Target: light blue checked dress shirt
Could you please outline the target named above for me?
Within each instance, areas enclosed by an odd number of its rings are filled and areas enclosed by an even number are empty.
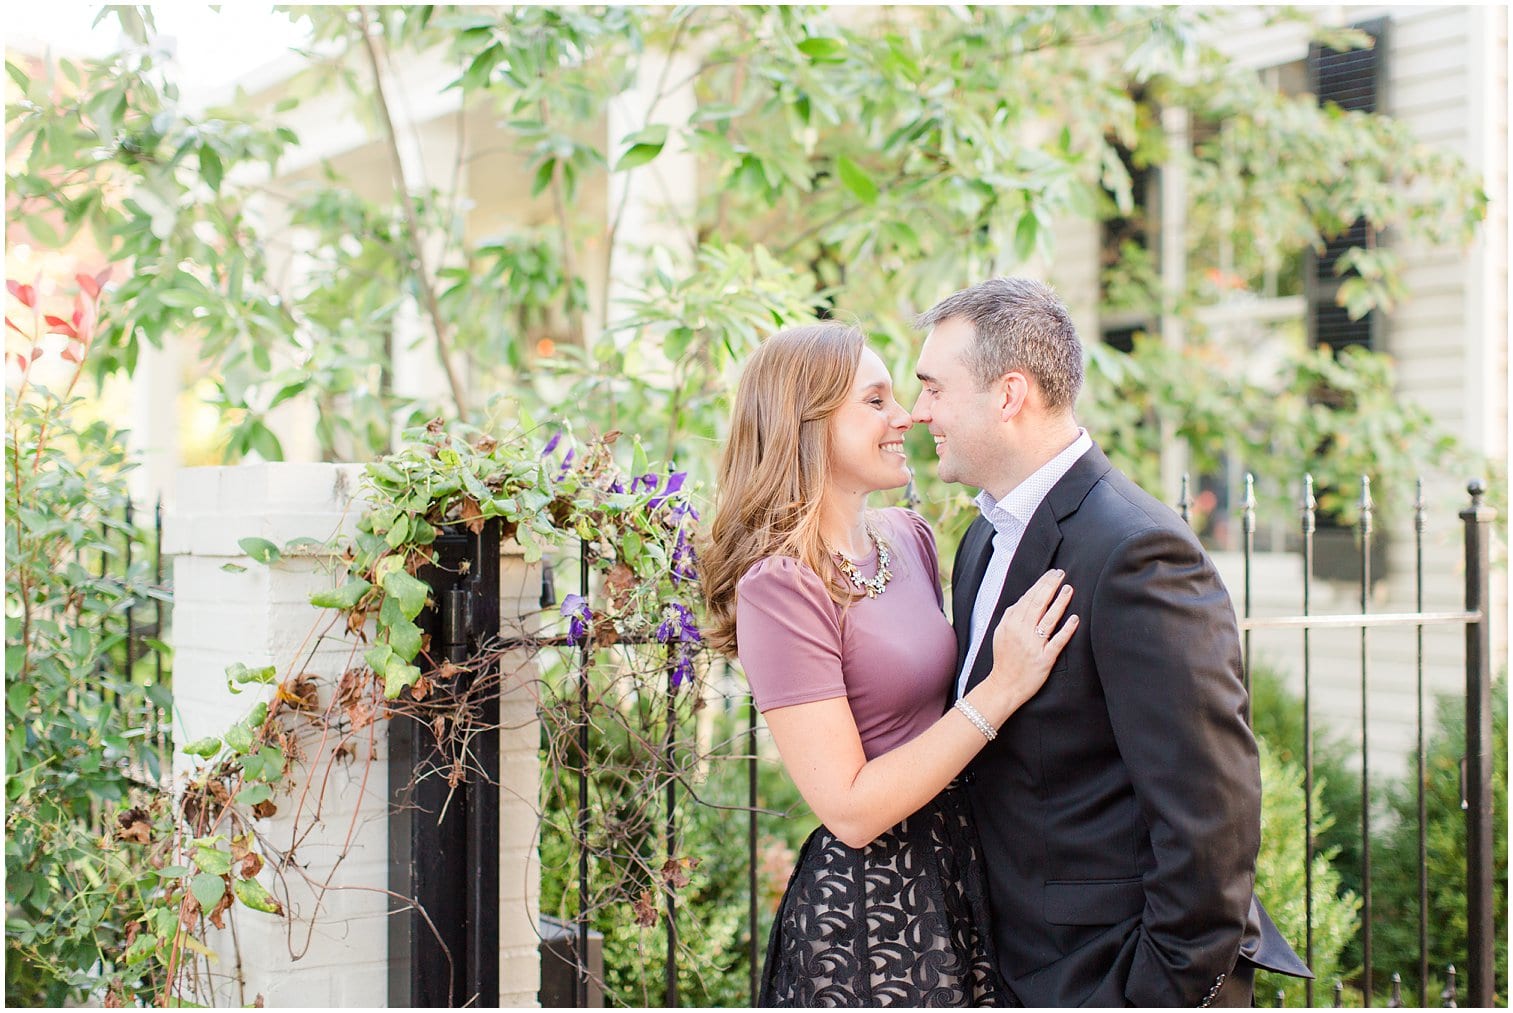
[[[980,491],[975,501],[983,515],[995,528],[991,556],[978,591],[971,617],[969,648],[957,682],[957,697],[963,695],[1013,558],[1031,517],[1049,492],[1079,458],[1092,448],[1092,441],[1085,429],[1079,429],[1078,437],[1071,444],[1023,481],[1001,500],[996,500],[985,490]]]

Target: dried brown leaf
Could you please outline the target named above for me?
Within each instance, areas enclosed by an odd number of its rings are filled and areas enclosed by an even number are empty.
[[[690,872],[698,866],[699,858],[682,857],[667,860],[661,870],[661,877],[668,886],[674,889],[681,889],[688,886],[691,881]]]
[[[255,818],[260,819],[265,819],[270,818],[277,813],[277,806],[270,800],[266,800],[255,805],[252,811]]]
[[[642,891],[641,896],[633,903],[633,918],[636,924],[647,928],[655,926],[658,917],[651,893],[647,891]]]
[[[312,673],[305,672],[291,680],[286,680],[278,686],[276,697],[297,710],[311,712],[320,710],[318,688],[316,678]]]
[[[151,826],[147,812],[138,806],[121,813],[118,817],[119,828],[116,835],[119,840],[131,842],[145,845],[151,843]]]
[[[258,853],[250,851],[241,861],[238,872],[239,878],[248,879],[255,877],[264,867],[264,861]]]
[[[216,928],[224,930],[226,926],[224,920],[224,913],[231,908],[234,898],[234,892],[227,887],[223,893],[215,908],[209,915],[209,919]]]
[[[605,573],[604,584],[612,606],[618,610],[623,610],[628,606],[630,597],[638,582],[636,575],[630,566],[623,562],[617,562]]]
[[[462,499],[460,519],[472,533],[477,534],[482,531],[486,523],[479,504],[476,499],[469,496]]]

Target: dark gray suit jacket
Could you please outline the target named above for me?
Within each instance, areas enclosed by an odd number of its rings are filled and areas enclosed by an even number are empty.
[[[969,766],[965,778],[983,845],[999,964],[1010,986],[1027,1006],[1124,1005],[1195,1006],[1218,998],[1238,958],[1286,974],[1310,975],[1254,899],[1253,882],[1259,842],[1260,790],[1257,748],[1247,724],[1235,610],[1212,562],[1179,516],[1115,470],[1096,445],[1073,465],[1032,516],[1008,573],[992,624],[1050,567],[1065,569],[1081,625],[1058,659],[1044,688],[1008,720],[999,737]],[[991,550],[993,527],[980,517],[962,540],[952,573],[960,665],[968,648],[968,622]],[[984,679],[992,664],[990,638],[977,655],[967,688]]]

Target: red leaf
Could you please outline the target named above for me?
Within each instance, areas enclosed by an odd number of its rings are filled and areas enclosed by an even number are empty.
[[[26,331],[9,318],[6,316],[5,321],[6,325],[20,334],[24,336],[28,336]]]
[[[96,284],[97,289],[102,289],[110,278],[112,273],[112,268],[108,265],[93,277]]]
[[[80,288],[92,299],[98,299],[100,292],[100,284],[92,277],[83,273],[76,274],[75,279]]]
[[[24,374],[29,364],[29,360],[24,357],[21,353],[12,353],[10,357],[14,359],[19,370]]]
[[[11,294],[28,308],[35,308],[36,300],[35,289],[29,285],[25,285],[15,281],[7,280],[7,287]]]
[[[72,344],[61,353],[61,357],[66,361],[77,364],[81,361],[80,357]]]
[[[75,326],[59,317],[48,315],[45,319],[49,326],[52,328],[51,333],[55,333],[62,334],[74,339],[78,339],[78,334]]]
[[[34,361],[42,356],[44,350],[39,347],[33,347],[30,353],[30,360]]]

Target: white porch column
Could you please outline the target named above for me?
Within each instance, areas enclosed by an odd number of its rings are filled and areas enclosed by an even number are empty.
[[[651,162],[635,170],[609,174],[608,226],[611,242],[604,320],[611,326],[627,314],[622,299],[637,293],[649,272],[649,259],[654,248],[670,258],[674,267],[685,267],[690,263],[695,243],[698,190],[697,161],[677,132],[697,109],[692,83],[698,63],[693,56],[681,52],[669,53],[648,53],[638,62],[635,83],[609,101],[607,121],[607,150],[612,168],[628,149],[622,139],[650,125],[665,124],[672,128],[662,152]],[[630,339],[624,334],[619,339],[622,345]]]
[[[1173,105],[1161,109],[1161,121],[1169,149],[1177,154],[1162,165],[1159,174],[1159,259],[1163,297],[1163,310],[1160,323],[1163,342],[1170,348],[1181,349],[1185,344],[1185,329],[1175,304],[1186,289],[1187,165],[1190,142],[1190,114],[1186,108]],[[1161,482],[1162,498],[1169,500],[1179,488],[1181,475],[1187,468],[1188,455],[1185,447],[1177,445],[1170,423],[1162,422]]]
[[[182,389],[180,344],[176,334],[166,333],[161,336],[162,348],[144,340],[140,349],[137,367],[130,380],[131,420],[128,440],[131,451],[142,465],[128,474],[129,490],[140,509],[148,509],[161,496],[167,499],[171,493],[173,477],[180,465],[179,410]]]

